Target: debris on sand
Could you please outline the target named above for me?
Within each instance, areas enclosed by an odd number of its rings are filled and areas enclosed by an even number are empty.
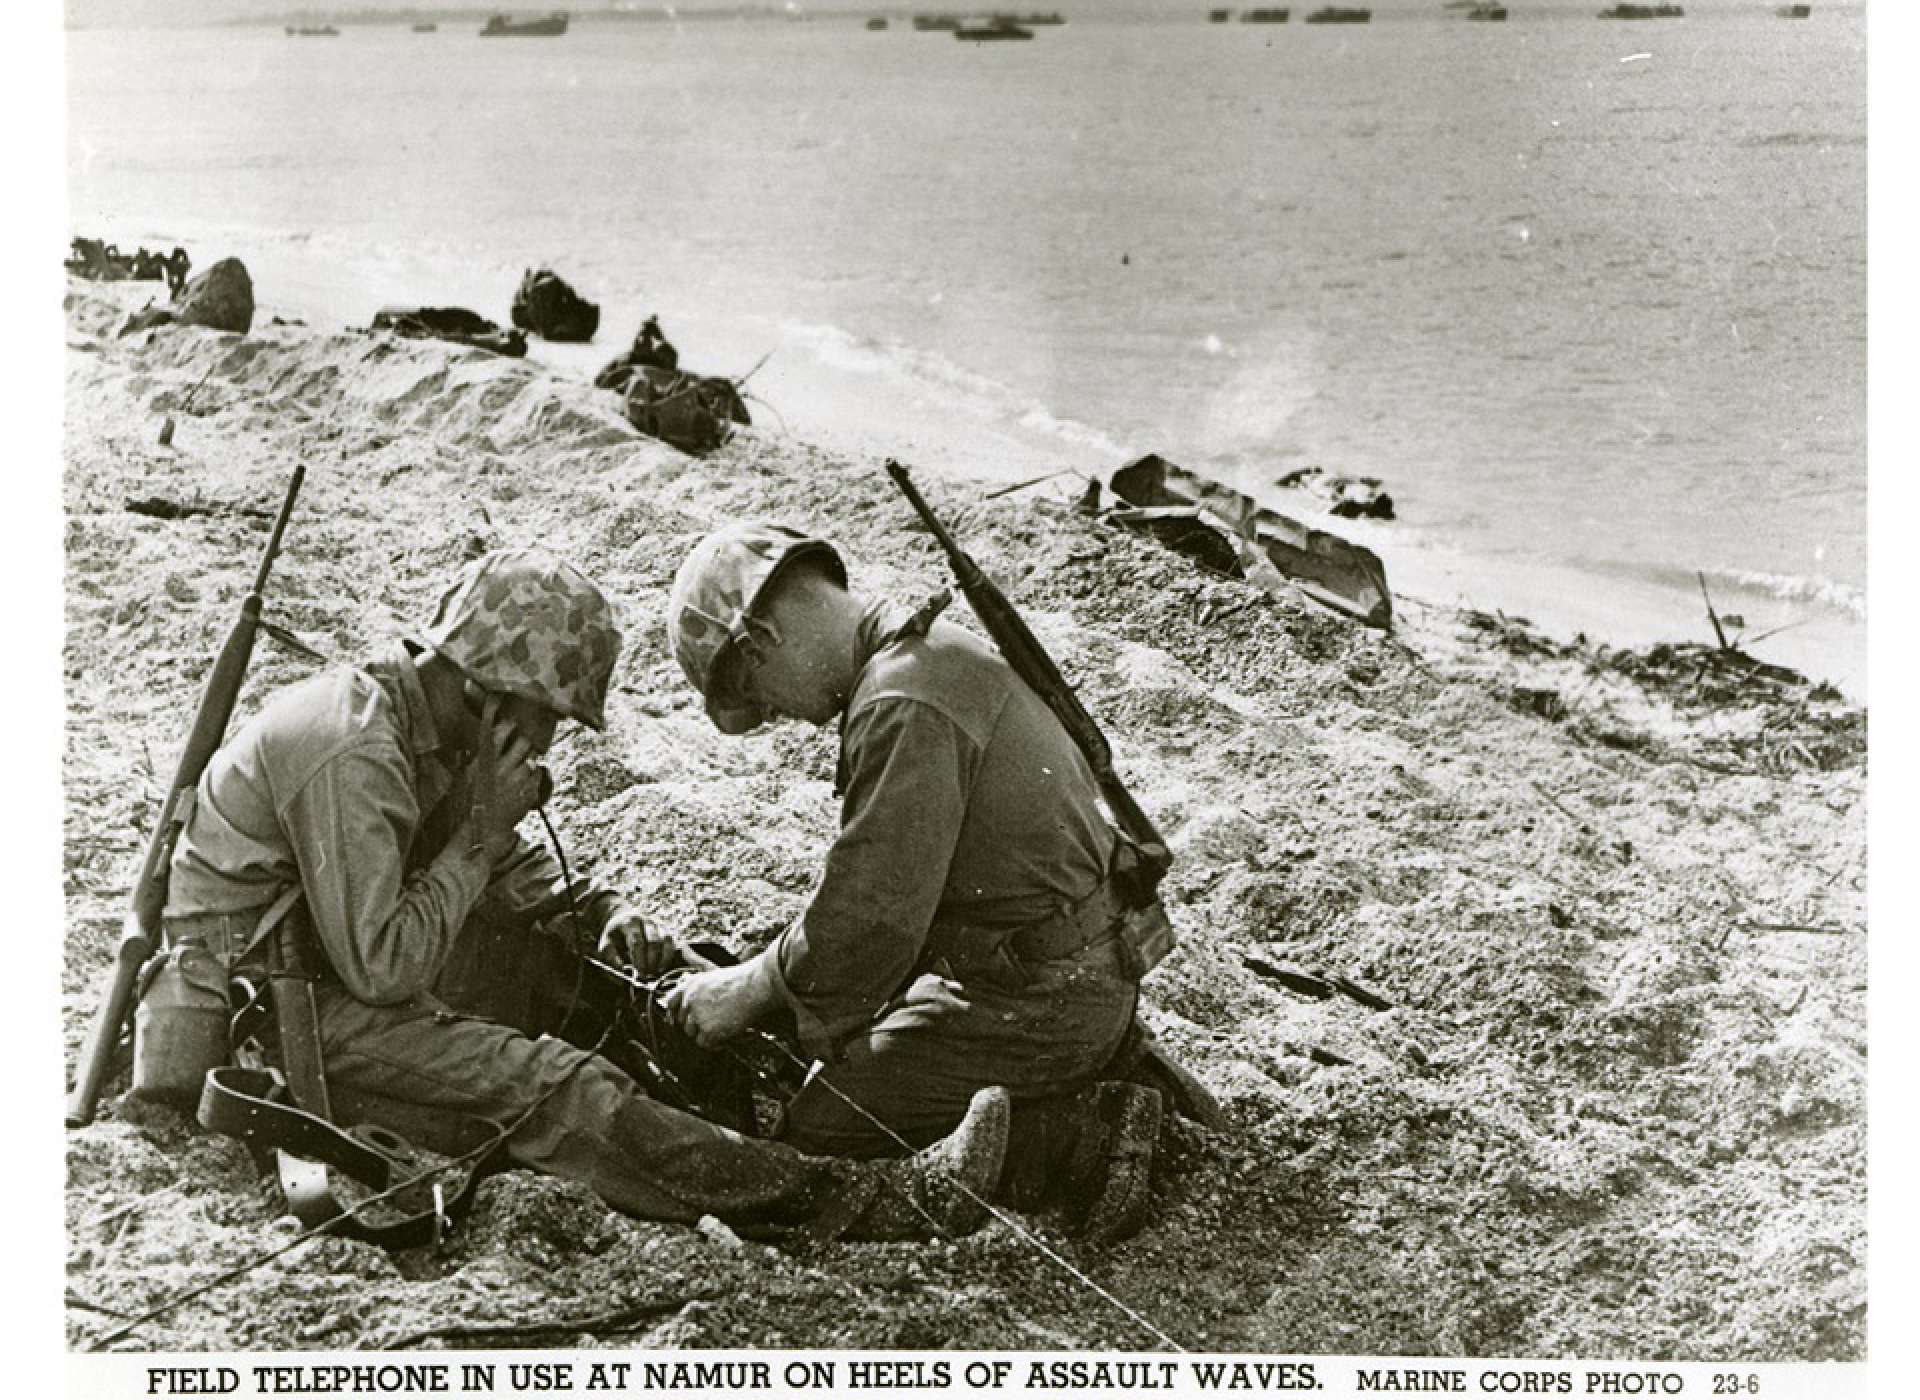
[[[1865,768],[1867,752],[1867,715],[1831,685],[1753,657],[1734,644],[1660,643],[1637,649],[1608,647],[1580,637],[1564,643],[1545,636],[1524,619],[1469,609],[1459,614],[1464,628],[1477,642],[1517,659],[1554,664],[1563,677],[1556,686],[1515,685],[1508,693],[1516,708],[1553,722],[1568,722],[1600,744],[1650,755],[1678,756],[1721,771],[1781,774]],[[1664,720],[1622,723],[1622,708],[1659,709]]]
[[[628,350],[601,368],[594,379],[596,386],[624,393],[637,370],[650,367],[668,371],[678,369],[678,351],[665,336],[656,316],[649,315],[635,336]]]
[[[388,306],[377,311],[368,329],[389,331],[408,338],[434,338],[483,349],[503,356],[522,357],[526,352],[526,339],[523,331],[505,329],[480,314],[463,307]]]
[[[664,335],[655,316],[647,317],[628,350],[598,370],[594,384],[621,395],[626,417],[641,431],[697,456],[712,452],[731,438],[734,428],[752,423],[734,380],[679,371],[679,353]]]
[[[183,248],[176,246],[166,255],[140,247],[130,254],[123,253],[116,245],[99,240],[75,236],[64,268],[72,275],[99,281],[144,280],[165,281],[172,296],[178,297],[186,283],[192,260]]]
[[[750,418],[733,381],[722,378],[639,365],[631,370],[624,396],[625,414],[637,429],[693,455],[704,455],[720,448],[733,434],[735,427],[750,424]]]
[[[601,313],[598,305],[583,298],[563,279],[549,268],[529,269],[524,273],[512,303],[511,318],[515,326],[553,342],[584,342],[591,341],[598,328]]]
[[[1276,488],[1306,491],[1326,500],[1330,514],[1336,517],[1389,520],[1396,519],[1394,502],[1379,478],[1350,476],[1328,473],[1321,466],[1311,465],[1285,473],[1274,481]]]

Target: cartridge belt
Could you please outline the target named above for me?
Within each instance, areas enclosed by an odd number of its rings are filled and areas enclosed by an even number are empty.
[[[213,912],[163,918],[163,926],[168,942],[174,944],[196,944],[207,947],[231,972],[269,952],[267,938],[289,915],[301,895],[301,887],[295,883],[272,901],[229,912]]]
[[[929,932],[928,958],[945,961],[957,977],[1004,969],[1010,962],[1023,966],[1070,957],[1094,945],[1125,918],[1127,906],[1115,883],[1108,879],[1078,903],[1044,920],[1008,931],[968,923],[963,920],[937,921]]]

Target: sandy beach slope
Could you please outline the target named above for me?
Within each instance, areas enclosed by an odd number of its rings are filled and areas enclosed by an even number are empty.
[[[1865,1341],[1865,716],[1804,685],[1753,706],[1696,655],[1643,689],[1644,658],[1551,646],[1509,621],[1402,602],[1393,637],[1210,576],[1139,538],[964,482],[923,478],[925,492],[1019,604],[1113,737],[1121,768],[1176,848],[1168,895],[1183,944],[1146,984],[1145,1017],[1229,1106],[1233,1133],[1180,1132],[1142,1236],[1096,1252],[1031,1221],[1048,1246],[1184,1347],[1225,1350],[1719,1359],[1859,1358]],[[327,656],[354,657],[426,611],[440,584],[476,549],[542,540],[609,586],[628,631],[606,736],[578,733],[557,749],[555,818],[573,861],[632,891],[660,927],[754,948],[800,909],[835,822],[832,736],[784,725],[741,742],[712,732],[663,646],[660,617],[674,565],[701,532],[742,515],[781,518],[843,541],[863,583],[913,599],[945,581],[938,557],[878,468],[754,430],[703,462],[633,433],[609,396],[543,368],[448,346],[316,327],[261,325],[247,338],[174,327],[117,339],[132,291],[69,289],[66,465],[65,1024],[70,1064],[201,677],[251,576],[270,512],[294,463],[310,470],[267,611]],[[516,1172],[489,1180],[467,1225],[441,1254],[396,1255],[330,1238],[305,1245],[140,1330],[143,1349],[379,1348],[436,1329],[555,1322],[521,1342],[660,1347],[1160,1348],[1164,1343],[1003,1225],[958,1243],[787,1251],[613,1216],[582,1189]],[[68,1335],[72,1345],[293,1235],[240,1146],[110,1096],[98,1123],[67,1135]],[[1270,974],[1282,964],[1344,974],[1390,1005],[1300,996]],[[263,643],[241,711],[313,663]],[[154,498],[211,510],[168,520],[127,508]]]

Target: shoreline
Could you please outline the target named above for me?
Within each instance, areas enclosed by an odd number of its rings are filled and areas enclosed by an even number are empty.
[[[965,393],[921,378],[889,351],[860,343],[836,328],[788,325],[739,305],[711,311],[614,287],[607,291],[575,283],[603,312],[600,332],[590,345],[554,345],[530,336],[528,359],[589,383],[596,368],[622,351],[643,316],[657,310],[686,367],[734,377],[750,371],[749,409],[760,429],[854,456],[892,456],[950,479],[1009,484],[1060,472],[1024,496],[1071,499],[1082,481],[1153,450],[1204,472],[1205,465],[1170,442],[1123,443],[1092,425],[1061,421],[1007,387],[973,377]],[[1285,514],[1363,545],[1381,555],[1393,593],[1426,606],[1490,611],[1526,620],[1561,642],[1580,637],[1615,648],[1713,640],[1705,607],[1685,561],[1675,561],[1670,585],[1634,572],[1604,574],[1561,561],[1464,553],[1411,518],[1386,523],[1333,518],[1312,498],[1228,473],[1224,480]],[[129,246],[179,243],[212,257],[238,255],[264,287],[258,321],[279,313],[321,328],[363,326],[384,303],[464,304],[504,324],[519,270],[430,255],[354,257],[328,243],[267,233],[183,234],[125,219],[88,232]],[[1752,617],[1755,656],[1832,684],[1863,705],[1868,693],[1867,618],[1817,599],[1781,597],[1762,586],[1720,576],[1706,584],[1718,612]]]

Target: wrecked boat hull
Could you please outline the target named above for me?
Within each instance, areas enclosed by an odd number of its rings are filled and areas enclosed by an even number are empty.
[[[1160,535],[1177,519],[1193,520],[1217,530],[1233,547],[1245,576],[1271,592],[1297,591],[1318,603],[1376,628],[1391,628],[1392,602],[1383,563],[1372,551],[1258,504],[1253,498],[1153,453],[1114,470],[1105,487],[1129,509],[1111,513],[1110,519]]]

